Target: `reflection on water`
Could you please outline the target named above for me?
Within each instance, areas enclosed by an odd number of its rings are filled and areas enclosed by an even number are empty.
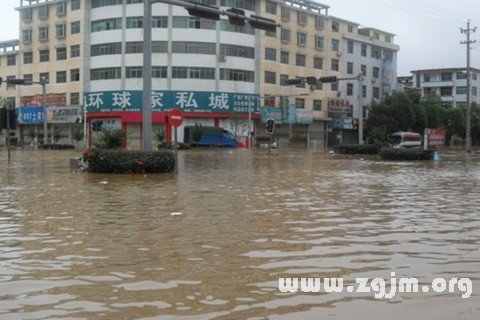
[[[180,153],[180,175],[99,175],[70,173],[68,167],[69,152],[49,151],[16,151],[11,166],[6,165],[6,155],[1,154],[0,203],[0,319],[336,319],[410,319],[414,318],[431,319],[478,319],[480,314],[480,188],[480,167],[477,161],[444,161],[439,164],[425,163],[403,163],[331,158],[327,155],[298,152],[269,156],[263,151],[215,151],[207,150]],[[472,298],[461,300],[459,292],[439,294],[428,293],[400,294],[391,300],[374,300],[373,294],[279,293],[278,277],[343,277],[350,282],[357,277],[382,277],[389,280],[391,270],[399,276],[417,277],[423,285],[438,277],[470,277],[474,282]]]

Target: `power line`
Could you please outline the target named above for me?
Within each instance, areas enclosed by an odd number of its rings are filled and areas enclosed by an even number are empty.
[[[405,12],[411,14],[419,16],[423,18],[428,19],[435,22],[442,24],[451,26],[457,28],[458,26],[459,25],[455,25],[449,22],[444,21],[432,18],[433,17],[425,15],[414,11],[407,10],[404,8],[400,7],[390,4],[385,3],[377,0],[368,0],[385,6],[386,6]]]
[[[449,12],[440,9],[436,7],[432,7],[420,2],[416,2],[416,0],[411,1],[407,0],[394,0],[396,1],[412,7],[416,7],[418,9],[423,11],[424,12],[432,14],[441,15],[442,17],[450,20],[454,20],[462,23],[465,19],[465,17]]]

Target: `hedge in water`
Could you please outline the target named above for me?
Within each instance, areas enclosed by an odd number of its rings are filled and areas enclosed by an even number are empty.
[[[360,154],[364,155],[373,154],[378,154],[379,150],[377,146],[373,145],[364,144],[362,145],[339,145],[334,147],[335,152],[339,154]]]
[[[380,151],[380,155],[381,159],[386,160],[414,161],[419,160],[433,160],[433,151],[425,151],[421,149],[410,148],[410,149],[385,148]]]
[[[84,156],[88,164],[88,171],[95,173],[166,173],[173,172],[175,168],[174,154],[169,151],[130,151],[112,150],[92,149],[86,154]]]

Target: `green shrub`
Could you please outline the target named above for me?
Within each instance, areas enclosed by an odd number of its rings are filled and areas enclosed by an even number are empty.
[[[393,148],[385,148],[380,151],[380,157],[384,160],[396,160],[407,161],[428,160],[432,160],[433,156],[433,151],[425,151],[421,149],[409,148],[411,149],[399,148],[401,149]]]
[[[377,146],[375,145],[364,144],[362,145],[339,145],[334,147],[335,152],[341,154],[354,154],[369,155],[378,154],[379,150]]]
[[[86,159],[88,163],[88,171],[96,173],[165,173],[174,171],[175,165],[174,154],[169,151],[128,151],[114,150],[93,149],[88,152]]]
[[[43,145],[43,144],[38,147],[41,149],[53,149],[62,150],[71,149],[75,149],[75,146],[71,144],[47,144]]]
[[[96,148],[103,149],[119,149],[121,148],[123,144],[123,140],[126,134],[127,133],[123,130],[102,130],[101,135],[94,141],[94,145]]]

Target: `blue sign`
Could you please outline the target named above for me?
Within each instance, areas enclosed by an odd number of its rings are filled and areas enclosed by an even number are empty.
[[[44,108],[42,107],[22,107],[16,109],[17,112],[18,122],[22,124],[42,124],[43,122],[43,114]]]
[[[152,91],[152,96],[151,101],[152,111],[167,111],[177,108],[185,112],[205,112],[228,113],[248,113],[250,105],[252,113],[259,112],[259,95],[253,94],[245,94],[221,92],[176,91]],[[84,104],[88,112],[110,112],[133,111],[141,111],[143,104],[143,95],[142,91],[120,91],[92,92],[88,92],[84,94]]]

